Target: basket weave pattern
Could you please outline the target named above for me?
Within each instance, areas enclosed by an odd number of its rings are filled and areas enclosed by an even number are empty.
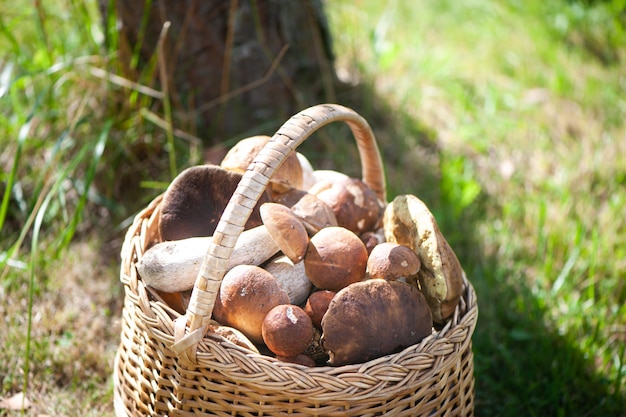
[[[359,364],[336,367],[325,366],[309,368],[276,360],[271,357],[253,353],[207,331],[206,327],[211,314],[213,290],[223,276],[222,259],[227,259],[247,217],[238,213],[237,206],[254,207],[245,198],[254,202],[284,158],[315,130],[333,121],[343,121],[349,124],[357,140],[363,168],[363,180],[383,198],[385,192],[378,152],[369,126],[352,111],[335,105],[325,105],[306,110],[288,121],[271,140],[279,142],[267,153],[277,154],[276,160],[246,174],[235,194],[242,192],[248,196],[232,196],[233,208],[226,208],[215,235],[234,227],[234,239],[223,238],[226,248],[219,241],[212,252],[222,254],[219,260],[209,252],[203,273],[214,276],[197,278],[187,314],[181,315],[172,309],[141,281],[135,265],[149,247],[159,241],[158,224],[161,195],[138,214],[128,231],[122,248],[120,277],[125,291],[121,339],[115,363],[115,411],[117,416],[278,416],[288,415],[311,416],[473,416],[474,384],[471,338],[477,319],[476,297],[471,284],[465,279],[465,292],[453,316],[445,326],[420,342],[399,352]]]

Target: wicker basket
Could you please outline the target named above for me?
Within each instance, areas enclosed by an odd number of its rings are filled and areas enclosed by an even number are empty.
[[[442,328],[420,342],[401,351],[365,363],[338,367],[324,366],[309,368],[251,352],[207,331],[215,297],[233,247],[255,203],[284,158],[316,130],[334,121],[343,121],[349,125],[358,145],[364,180],[385,201],[385,185],[380,155],[371,130],[366,121],[352,110],[336,105],[318,105],[302,111],[286,122],[248,168],[222,216],[196,282],[186,314],[181,316],[161,300],[141,281],[135,266],[147,248],[159,241],[158,224],[161,196],[137,215],[126,236],[121,254],[121,278],[125,291],[121,339],[114,366],[115,412],[117,416],[301,416],[467,416],[473,415],[474,391],[473,359],[471,338],[477,319],[476,296],[466,277],[464,294],[451,320]]]

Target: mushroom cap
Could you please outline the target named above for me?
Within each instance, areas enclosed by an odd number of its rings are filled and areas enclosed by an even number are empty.
[[[314,235],[322,229],[328,227],[338,226],[338,222],[334,213],[331,207],[313,194],[307,193],[302,196],[291,208],[294,213],[303,223],[307,231],[312,235]]]
[[[434,321],[441,324],[452,315],[461,297],[463,290],[463,270],[454,252],[441,232],[434,217],[426,205],[419,199],[412,195],[398,195],[388,206],[384,214],[384,229],[386,241],[395,242],[409,247],[420,256],[421,267],[418,273],[420,287],[427,299],[432,311]]]
[[[233,146],[227,153],[221,161],[220,166],[227,170],[241,173],[245,172],[256,156],[267,144],[272,138],[263,134],[242,139]],[[287,189],[293,188],[302,189],[302,167],[296,153],[292,152],[284,160],[280,168],[274,174],[271,180],[273,186],[276,190],[281,192]]]
[[[330,206],[318,198],[314,195],[303,190],[290,190],[277,197],[274,202],[282,204],[290,208],[293,213],[301,220],[309,234],[313,235],[325,227],[338,226],[337,220],[333,211]]]
[[[402,277],[408,278],[416,275],[420,269],[421,263],[418,255],[409,247],[392,242],[384,242],[375,246],[370,253],[367,264],[367,272],[370,278],[380,278],[390,280],[394,280]]]
[[[303,309],[297,306],[288,304],[283,304],[275,307],[270,310],[265,317],[262,324],[262,333],[263,339],[267,347],[277,355],[287,357],[294,357],[304,352],[309,345],[313,337],[313,326],[310,318]]]
[[[311,293],[308,297],[304,308],[305,312],[309,315],[315,327],[321,328],[321,322],[324,315],[328,309],[329,304],[336,294],[336,292],[328,290],[321,290]]]
[[[160,216],[158,225],[162,240],[178,240],[191,237],[212,236],[225,208],[243,176],[239,173],[226,171],[218,166],[208,164],[189,167],[176,176],[164,193],[160,208]],[[260,204],[269,200],[268,193],[263,193],[246,224],[246,230],[262,224],[258,208]]]
[[[237,265],[227,272],[223,278],[216,299],[213,311],[213,318],[221,324],[233,327],[239,330],[251,340],[256,343],[263,343],[262,330],[262,323],[267,313],[275,306],[289,303],[289,297],[277,281],[270,273],[259,267],[248,265]]]
[[[380,231],[367,231],[360,235],[361,240],[363,241],[370,255],[374,247],[381,243],[385,241],[383,230],[381,228]]]
[[[424,297],[416,287],[399,281],[389,281],[381,279],[371,279],[350,285],[338,292],[331,302],[322,322],[322,344],[329,354],[329,364],[336,366],[360,363],[395,352],[419,342],[432,333],[432,319],[431,312]]]
[[[324,228],[310,238],[304,261],[306,274],[316,288],[338,291],[352,283],[362,280],[365,275],[368,255],[365,246],[358,236],[346,228],[336,226]]]
[[[303,224],[297,216],[287,207],[278,203],[266,202],[260,206],[259,212],[264,225],[265,225],[270,236],[279,248],[292,262],[297,263],[303,259],[306,252],[309,239],[308,234]]]
[[[375,192],[366,184],[362,180],[354,178],[347,178],[330,184],[330,186],[322,187],[313,187],[310,192],[329,205],[335,215],[338,225],[346,228],[359,235],[365,232],[374,230],[381,221],[384,210],[384,205],[380,200]]]

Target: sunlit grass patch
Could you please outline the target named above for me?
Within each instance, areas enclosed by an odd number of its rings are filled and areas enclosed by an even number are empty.
[[[477,286],[481,312],[475,339],[477,355],[477,412],[481,415],[561,415],[624,411],[626,357],[623,349],[626,293],[623,241],[626,223],[623,213],[626,142],[624,58],[623,7],[617,2],[599,2],[589,5],[573,2],[469,2],[360,3],[358,7],[348,2],[330,6],[341,72],[372,86],[398,110],[417,119],[434,132],[438,151],[434,184],[416,184],[405,191],[427,196],[437,216]]]

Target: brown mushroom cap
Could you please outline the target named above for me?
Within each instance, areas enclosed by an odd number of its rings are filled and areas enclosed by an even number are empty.
[[[337,366],[364,362],[384,355],[393,353],[419,342],[432,333],[432,319],[431,312],[424,297],[416,287],[399,281],[389,281],[381,279],[370,279],[349,286],[338,292],[331,302],[322,322],[322,344],[329,354],[329,364]]]
[[[354,178],[348,178],[331,184],[327,187],[313,188],[310,192],[329,205],[335,215],[338,225],[346,228],[359,235],[365,232],[374,230],[381,221],[384,210],[384,205],[380,200],[375,192],[361,180]]]
[[[277,355],[287,357],[295,357],[304,352],[309,345],[313,337],[313,326],[311,320],[304,310],[298,306],[287,304],[283,304],[275,307],[270,310],[265,317],[262,324],[262,333],[263,339],[267,347]]]
[[[272,137],[260,135],[243,139],[236,143],[227,153],[219,165],[226,170],[242,173],[245,172],[256,156],[267,144]],[[285,159],[280,168],[276,171],[271,180],[272,188],[279,192],[292,188],[302,189],[302,167],[296,153],[292,152]]]
[[[367,272],[370,278],[380,278],[390,280],[394,280],[402,277],[407,278],[415,276],[419,271],[421,264],[419,257],[413,250],[406,246],[391,242],[384,242],[375,246],[370,253],[367,264]]]
[[[297,216],[287,207],[278,203],[266,202],[260,206],[260,216],[270,236],[283,253],[294,263],[298,263],[304,258],[309,240],[308,234],[303,224]]]
[[[262,330],[262,323],[267,313],[275,306],[289,303],[289,297],[274,277],[268,272],[257,266],[245,265],[237,265],[226,273],[222,280],[213,311],[213,318],[221,324],[233,327],[239,330],[255,343],[263,343]]]
[[[302,196],[291,208],[295,215],[300,218],[310,235],[314,235],[322,229],[328,227],[338,226],[338,222],[334,213],[331,207],[313,194],[307,193]]]
[[[301,220],[309,234],[313,235],[325,227],[338,226],[337,220],[333,211],[327,204],[312,194],[302,190],[291,190],[276,197],[275,202],[289,207],[296,216]]]
[[[385,241],[383,230],[379,231],[368,231],[360,235],[361,240],[363,241],[367,249],[370,254],[374,247],[379,244]]]
[[[306,302],[304,309],[306,313],[310,316],[314,326],[321,329],[321,322],[324,315],[328,309],[329,304],[336,294],[336,292],[328,290],[319,290],[310,294]]]
[[[310,239],[304,261],[306,274],[316,288],[338,291],[350,284],[362,280],[365,276],[367,260],[367,251],[364,244],[356,234],[343,227],[328,227],[321,230]]]
[[[241,179],[241,174],[227,171],[215,165],[198,165],[185,169],[172,181],[164,193],[160,209],[160,216],[158,225],[162,240],[179,240],[191,237],[212,236],[222,214]],[[261,220],[258,208],[260,204],[269,200],[269,195],[264,192],[246,224],[246,229],[261,225]]]

